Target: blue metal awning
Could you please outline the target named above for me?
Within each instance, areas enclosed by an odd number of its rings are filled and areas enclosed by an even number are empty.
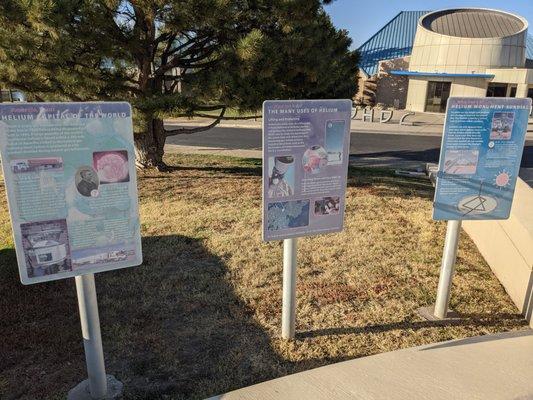
[[[393,75],[406,76],[433,77],[450,78],[474,78],[491,79],[496,76],[492,74],[470,73],[450,73],[428,72],[411,71],[399,70],[394,70],[389,73]]]

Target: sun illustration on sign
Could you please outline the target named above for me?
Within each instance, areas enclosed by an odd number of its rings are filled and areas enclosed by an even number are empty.
[[[505,170],[499,172],[498,173],[495,177],[494,180],[495,185],[501,189],[505,187],[510,185],[510,174]]]

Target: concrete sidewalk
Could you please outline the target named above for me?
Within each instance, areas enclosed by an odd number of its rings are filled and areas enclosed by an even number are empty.
[[[399,125],[399,120],[407,111],[396,111],[392,120],[387,123],[379,123],[379,113],[376,112],[374,122],[363,122],[361,119],[361,112],[357,115],[355,120],[351,120],[351,131],[379,132],[388,133],[394,132],[404,134],[423,135],[441,135],[443,126],[444,115],[440,114],[420,113],[406,118],[406,125]],[[262,118],[247,120],[224,120],[220,122],[218,126],[230,128],[262,128]],[[166,125],[171,126],[194,127],[208,125],[212,120],[201,118],[188,119],[186,118],[164,120]]]
[[[475,400],[520,400],[533,399],[533,330],[524,331],[477,337],[434,344],[376,355],[331,365],[269,381],[241,389],[222,395],[213,397],[208,400],[299,400],[303,399],[322,400],[449,400],[454,399]]]

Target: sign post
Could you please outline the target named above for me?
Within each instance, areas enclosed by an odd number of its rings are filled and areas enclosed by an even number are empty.
[[[444,319],[448,317],[448,307],[462,220],[501,220],[509,218],[512,202],[526,136],[531,99],[511,98],[449,98],[442,141],[434,202],[433,219],[448,221],[435,308],[420,308],[420,314],[429,319]]]
[[[289,339],[294,338],[295,334],[296,306],[296,291],[297,269],[297,238],[292,238],[288,239],[284,239],[283,270],[283,288],[282,311],[282,339]]]
[[[123,388],[123,384],[117,380],[113,375],[106,375],[101,335],[96,292],[94,274],[87,274],[75,277],[76,287],[84,346],[88,376],[88,379],[83,381],[70,391],[68,395],[68,400],[115,399],[122,395]]]
[[[69,400],[114,399],[121,395],[123,385],[110,375],[106,377],[94,277],[94,273],[139,265],[142,261],[142,257],[131,108],[127,102],[96,102],[92,103],[32,103],[0,105],[0,151],[20,277],[23,285],[75,277],[88,375],[87,379],[70,391],[68,395]]]
[[[443,319],[447,317],[448,306],[451,293],[451,288],[458,246],[461,224],[461,220],[450,220],[447,224],[447,229],[443,254],[439,282],[437,292],[437,296],[434,311],[434,315],[439,319]]]
[[[282,335],[283,339],[292,339],[295,335],[297,256],[297,237],[338,232],[343,229],[348,162],[349,158],[350,118],[352,102],[348,100],[297,100],[293,101],[266,101],[263,105],[263,239],[267,241],[284,240],[283,270]]]

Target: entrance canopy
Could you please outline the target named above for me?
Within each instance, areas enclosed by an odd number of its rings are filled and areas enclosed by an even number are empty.
[[[472,78],[491,79],[495,77],[495,74],[470,73],[450,73],[428,72],[411,71],[399,70],[394,70],[389,72],[391,73],[389,74],[401,76],[426,77],[454,78]]]

